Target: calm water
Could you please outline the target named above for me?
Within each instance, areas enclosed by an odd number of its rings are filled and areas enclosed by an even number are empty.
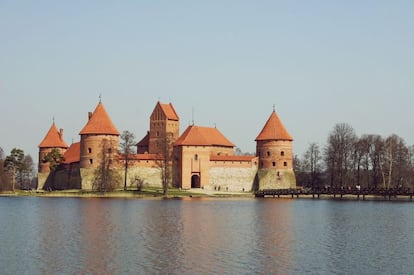
[[[283,200],[271,199],[253,200],[196,199],[174,200],[47,198],[24,197],[20,198],[0,198],[0,274],[201,274],[301,274],[305,273],[320,274],[414,274],[414,203],[408,203],[313,200]]]

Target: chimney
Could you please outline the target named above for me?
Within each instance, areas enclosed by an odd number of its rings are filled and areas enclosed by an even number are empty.
[[[88,112],[88,119],[89,121],[92,116],[92,112]]]
[[[60,139],[63,139],[63,130],[61,127],[59,130],[59,135]]]

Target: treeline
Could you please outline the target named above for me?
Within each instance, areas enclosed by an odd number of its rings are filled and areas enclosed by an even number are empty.
[[[333,129],[329,134],[326,145],[321,147],[316,143],[311,143],[302,157],[295,156],[294,161],[294,167],[298,185],[305,187],[316,188],[332,187],[335,188],[353,188],[357,185],[367,189],[383,189],[408,188],[413,189],[414,185],[414,146],[408,146],[404,139],[394,134],[387,137],[383,137],[379,135],[363,135],[359,137],[356,135],[354,130],[348,123],[335,124]]]
[[[11,150],[9,155],[5,156],[3,149],[0,146],[0,191],[13,191],[17,188],[18,189],[30,189],[35,187],[35,172],[33,158],[29,155],[25,155],[23,150],[15,148]]]

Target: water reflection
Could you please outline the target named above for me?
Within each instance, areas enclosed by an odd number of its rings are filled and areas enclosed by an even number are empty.
[[[78,232],[81,238],[80,242],[82,254],[81,260],[79,264],[82,266],[82,273],[85,274],[105,274],[103,273],[115,274],[119,267],[114,260],[117,248],[117,244],[114,239],[115,231],[113,212],[106,206],[112,202],[99,199],[88,199],[88,200],[83,207],[82,215],[80,216],[81,222],[80,230]]]
[[[270,199],[256,200],[252,199],[242,200],[203,199],[167,200],[89,199],[16,198],[0,198],[0,274],[201,274],[272,274],[335,273],[370,274],[382,273],[393,274],[410,274],[414,269],[414,239],[411,234],[414,230],[414,209],[410,203],[347,202],[311,200],[276,200]]]
[[[146,204],[140,222],[143,223],[140,234],[143,236],[142,243],[138,244],[142,247],[140,255],[140,259],[144,273],[170,273],[178,268],[182,265],[183,257],[183,248],[184,240],[182,240],[180,232],[183,226],[180,213],[180,201],[172,201],[164,200],[162,201],[154,201]]]
[[[292,206],[293,201],[289,200],[283,200],[279,201],[271,200],[261,200],[256,205],[256,238],[255,242],[257,247],[257,255],[260,255],[258,265],[262,269],[259,271],[268,274],[270,273],[275,274],[286,273],[290,270],[293,270],[292,261],[292,248],[295,238],[292,226],[292,215],[293,213]]]

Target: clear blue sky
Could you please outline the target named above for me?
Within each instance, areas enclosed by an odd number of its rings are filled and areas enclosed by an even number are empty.
[[[102,92],[102,100],[118,129],[132,131],[140,140],[149,128],[149,117],[157,101],[173,103],[181,119],[181,132],[189,125],[194,108],[195,125],[216,127],[243,151],[254,152],[256,137],[271,113],[274,103],[278,114],[293,137],[295,153],[301,155],[311,141],[325,145],[328,134],[336,123],[345,122],[354,127],[358,135],[369,133],[386,136],[395,133],[404,138],[408,144],[414,144],[414,1],[349,0],[337,1],[57,1],[0,1],[0,145],[7,155],[14,146],[20,148],[37,160],[38,145],[48,130],[54,117],[58,127],[64,128],[66,143],[79,140],[79,132],[87,121],[87,112],[94,110]]]

